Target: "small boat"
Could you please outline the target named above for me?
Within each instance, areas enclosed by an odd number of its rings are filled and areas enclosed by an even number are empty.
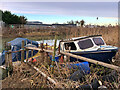
[[[17,51],[23,48],[20,46],[22,45],[22,41],[24,41],[25,45],[24,43],[24,47],[38,47],[38,43],[35,41],[30,40],[26,38],[17,38],[15,39],[11,41],[10,41],[6,43],[11,45],[9,46],[12,52],[13,51]],[[13,62],[20,61],[21,61],[21,52],[15,52],[17,53],[12,53],[12,60]],[[8,51],[4,50],[3,51],[0,57],[0,66],[5,64],[5,53]],[[31,50],[29,50],[28,57],[31,57],[32,55],[31,54]],[[33,50],[33,56],[38,52],[37,50]],[[26,59],[26,50],[25,52],[24,59]]]
[[[91,35],[93,36],[89,36],[79,37],[73,38],[60,41],[60,50],[63,51],[69,51],[69,53],[70,53],[81,56],[92,59],[100,61],[107,63],[111,63],[112,62],[112,58],[115,56],[117,51],[118,51],[118,47],[106,45],[106,44],[103,39],[102,36],[103,35]],[[70,57],[70,61],[76,61],[77,59]],[[77,60],[81,62],[83,60]]]

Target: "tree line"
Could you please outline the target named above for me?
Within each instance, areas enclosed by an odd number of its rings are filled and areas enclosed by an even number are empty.
[[[4,11],[0,10],[0,12],[2,15],[2,21],[6,23],[5,24],[9,25],[10,24],[26,24],[27,22],[27,18],[24,16],[18,16],[14,14],[13,14],[9,11]]]

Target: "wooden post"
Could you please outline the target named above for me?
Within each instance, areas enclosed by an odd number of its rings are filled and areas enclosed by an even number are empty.
[[[57,38],[55,34],[55,39],[54,46],[54,50],[52,60],[52,61],[51,67],[52,65],[51,69],[52,74],[53,72],[54,66],[55,54],[56,50],[56,46]]]
[[[59,42],[58,50],[58,54],[60,54],[60,44]]]
[[[66,56],[66,62],[68,62],[69,64],[70,60],[70,56]],[[68,47],[68,52],[70,52],[71,48],[72,47]]]
[[[5,62],[6,68],[8,65],[8,56],[6,51],[5,53]]]
[[[28,60],[29,51],[30,50],[26,49],[26,60]]]
[[[12,61],[12,53],[9,53],[9,63],[11,68],[13,68]],[[11,51],[11,50],[10,49],[10,51]]]
[[[33,55],[33,50],[31,50],[31,58]]]
[[[48,52],[46,52],[45,55],[45,64],[48,64]],[[46,51],[47,49],[47,42],[46,44]]]
[[[43,47],[43,43],[40,44],[41,50],[40,49],[41,56],[42,57],[40,57],[42,62],[44,63],[44,54]]]
[[[8,55],[7,53],[8,57],[7,55],[8,59],[8,78],[10,76],[10,72],[13,70],[12,59],[12,53],[10,51],[12,50],[9,50]],[[9,52],[10,52],[10,53],[9,54]]]
[[[11,72],[13,68],[12,65],[12,58],[11,47],[11,43],[7,43],[7,51],[8,49],[7,55],[8,67],[7,65],[8,69],[8,78],[10,75],[10,70]]]
[[[10,75],[9,71],[10,67],[9,57],[9,53],[7,53],[7,62],[8,74],[8,78]]]
[[[33,48],[31,51],[31,58],[33,55]],[[32,46],[32,42],[31,40],[31,44]]]
[[[21,62],[25,61],[24,60],[24,51],[25,50],[21,51]],[[22,41],[22,45],[21,48],[24,49],[24,41]]]
[[[42,53],[43,51],[43,43],[40,44],[41,50]]]

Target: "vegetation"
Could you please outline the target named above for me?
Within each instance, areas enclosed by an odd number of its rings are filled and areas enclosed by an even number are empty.
[[[24,16],[18,16],[14,14],[13,14],[9,11],[4,11],[4,13],[1,9],[0,12],[2,14],[2,18],[3,22],[5,22],[7,25],[12,24],[26,24],[27,20],[28,19]]]
[[[67,24],[77,24],[81,26],[82,28],[85,23],[85,21],[84,20],[78,21],[79,20],[75,21],[71,20],[72,21],[67,21]]]
[[[82,20],[80,22],[82,28],[83,26],[85,22],[86,21]]]

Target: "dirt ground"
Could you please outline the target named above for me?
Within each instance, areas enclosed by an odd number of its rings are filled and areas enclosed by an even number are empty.
[[[13,89],[18,88],[23,88],[21,89],[29,88],[33,88],[31,89],[38,88],[54,88],[55,86],[47,80],[42,75],[37,72],[31,67],[27,64],[23,63],[22,64],[16,67],[14,67],[14,70],[11,76],[10,77],[6,77],[6,78],[2,80],[2,88],[4,89],[15,88]],[[96,77],[95,73],[92,73],[91,76]],[[74,80],[73,83],[75,83]],[[117,88],[119,86],[118,84]]]
[[[22,63],[19,67],[15,67],[13,73],[10,77],[6,77],[2,82],[2,88],[8,88],[6,89],[13,88],[35,88],[33,87],[37,88],[48,87],[43,85],[46,85],[44,84],[44,80],[43,76],[42,76],[38,73],[36,73],[36,71],[28,65],[24,63]]]

